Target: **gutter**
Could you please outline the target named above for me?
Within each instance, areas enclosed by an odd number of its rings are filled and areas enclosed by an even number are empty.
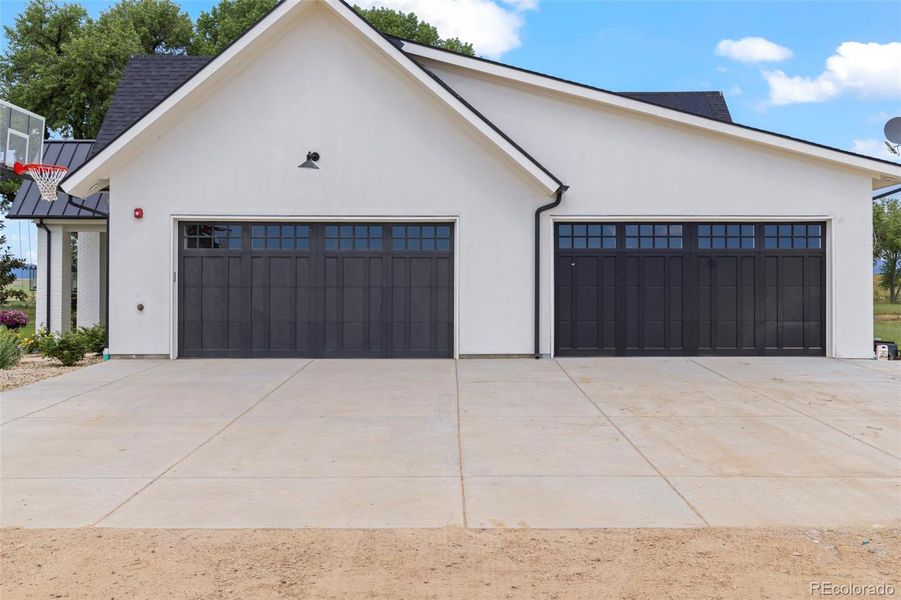
[[[540,299],[540,259],[541,237],[540,218],[542,213],[558,206],[562,202],[563,193],[570,188],[566,185],[562,185],[557,189],[555,200],[552,202],[538,207],[535,212],[535,248],[534,255],[535,259],[534,272],[534,359],[541,359],[540,348],[540,312],[541,308]]]
[[[877,200],[901,193],[901,187],[895,187],[897,188],[873,196],[873,200]]]
[[[47,280],[46,291],[46,323],[47,331],[51,332],[51,325],[50,321],[51,313],[51,294],[50,290],[51,286],[51,244],[52,232],[46,225],[41,218],[36,225],[47,233],[46,252],[46,276]]]

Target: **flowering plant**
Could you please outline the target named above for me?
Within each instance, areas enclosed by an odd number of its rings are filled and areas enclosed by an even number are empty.
[[[46,328],[42,327],[37,329],[33,336],[22,338],[20,343],[24,352],[30,353],[37,352],[40,347],[41,340],[45,337],[49,336],[49,332]]]
[[[0,312],[0,323],[11,330],[15,330],[27,324],[28,320],[27,316],[24,312],[17,310],[4,310]]]

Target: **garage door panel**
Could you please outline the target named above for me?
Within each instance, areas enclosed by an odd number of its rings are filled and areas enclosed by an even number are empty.
[[[180,238],[179,351],[182,356],[450,356],[453,351],[453,228],[449,224],[431,225],[242,223],[238,224],[182,224]]]
[[[433,311],[433,302],[434,295],[431,288],[421,287],[414,287],[409,289],[410,299],[410,320],[413,322],[430,322]]]
[[[293,321],[280,321],[270,320],[269,327],[269,338],[268,343],[269,349],[276,350],[290,350],[295,347],[295,343]]]
[[[600,260],[596,257],[577,256],[574,260],[575,264],[574,271],[574,276],[578,285],[584,287],[588,286],[592,287],[596,287],[599,282],[598,274]]]
[[[599,342],[598,333],[599,323],[596,321],[583,321],[579,320],[579,329],[575,332],[576,340],[574,347],[584,349],[599,348]]]
[[[825,323],[825,255],[822,224],[676,224],[561,224],[555,226],[555,350],[563,354],[609,353],[608,343],[617,354],[753,354],[758,353],[823,354]],[[577,238],[591,229],[610,233],[604,241]]]
[[[576,290],[576,318],[581,322],[596,321],[600,313],[600,309],[598,301],[598,291],[597,287],[580,286]]]
[[[269,298],[268,317],[271,322],[292,322],[295,320],[296,294],[294,288],[273,286],[269,290]]]
[[[220,321],[204,321],[202,325],[202,347],[210,349],[221,349],[226,347],[226,327],[227,323]]]

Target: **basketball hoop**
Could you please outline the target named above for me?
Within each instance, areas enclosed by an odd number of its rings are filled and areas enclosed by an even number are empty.
[[[68,170],[66,167],[55,165],[36,163],[26,163],[28,164],[14,163],[14,171],[17,175],[28,174],[33,178],[37,185],[42,199],[46,201],[55,201],[57,198],[57,191],[58,185],[65,176]]]

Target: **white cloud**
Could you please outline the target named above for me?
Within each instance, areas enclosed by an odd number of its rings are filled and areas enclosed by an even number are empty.
[[[738,96],[742,95],[743,91],[741,87],[737,84],[736,84],[731,87],[727,93],[731,96]]]
[[[717,55],[748,63],[781,61],[792,57],[792,50],[761,37],[746,37],[739,40],[725,39],[718,43],[716,49]]]
[[[770,87],[769,104],[780,105],[805,102],[820,102],[829,100],[845,92],[852,92],[864,98],[901,98],[901,41],[884,44],[872,43],[844,42],[837,49],[835,53],[826,60],[825,71],[816,77],[790,76],[781,71],[764,71],[763,75]]]
[[[855,139],[851,149],[853,152],[891,161],[900,162],[899,156],[892,154],[888,149],[883,140],[877,139]]]
[[[538,0],[504,0],[500,3],[494,0],[357,0],[357,3],[366,8],[381,6],[404,12],[413,12],[421,19],[435,26],[442,38],[456,37],[465,42],[470,42],[478,54],[491,58],[497,58],[507,52],[520,46],[521,42],[519,33],[525,22],[522,13],[527,10],[537,9]]]

